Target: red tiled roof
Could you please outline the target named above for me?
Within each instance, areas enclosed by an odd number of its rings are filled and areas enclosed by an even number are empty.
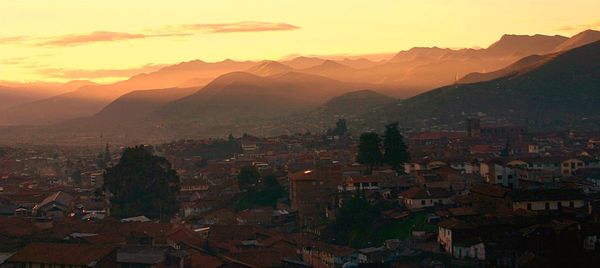
[[[73,201],[73,197],[70,195],[61,191],[59,191],[44,199],[39,205],[39,207],[45,206],[47,204],[51,202],[56,202],[67,206]]]
[[[410,133],[409,135],[409,139],[414,140],[429,140],[445,138],[453,139],[454,138],[460,138],[465,136],[465,133],[457,132],[419,132],[417,133]]]
[[[219,258],[212,256],[196,251],[193,252],[190,257],[191,261],[191,267],[194,268],[215,268],[223,266],[225,264]]]
[[[315,174],[315,172],[311,170],[306,170],[308,171],[303,171],[294,173],[290,175],[290,180],[295,181],[314,180],[316,179]]]
[[[451,196],[450,192],[448,190],[441,188],[422,188],[414,187],[402,193],[401,194],[402,197],[410,199],[419,199],[440,198],[447,198]]]
[[[117,249],[113,246],[90,245],[82,244],[41,243],[32,243],[16,253],[7,260],[8,263],[30,263],[53,264],[76,265],[86,266],[103,259]]]

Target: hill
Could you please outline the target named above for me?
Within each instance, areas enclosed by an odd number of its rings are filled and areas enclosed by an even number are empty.
[[[11,125],[43,125],[56,123],[72,119],[91,116],[119,97],[131,91],[161,88],[170,88],[189,83],[193,79],[194,83],[204,85],[216,77],[225,73],[247,69],[252,66],[254,62],[239,62],[228,60],[212,63],[196,60],[165,67],[155,72],[136,75],[126,80],[107,85],[90,85],[81,87],[73,91],[49,98],[23,104],[15,106],[0,112],[0,123]]]
[[[248,69],[247,72],[253,74],[261,76],[268,76],[277,74],[282,73],[295,71],[295,69],[281,63],[274,61],[270,61],[266,60],[268,61],[263,61],[256,65]]]
[[[527,124],[531,127],[539,129],[573,127],[589,122],[598,128],[600,108],[600,41],[555,55],[543,63],[521,70],[514,74],[490,81],[468,84],[446,86],[411,98],[398,105],[390,106],[377,116],[400,121],[407,125],[418,127],[447,126],[456,126],[468,116],[481,115],[498,120],[504,120],[514,123]]]
[[[200,90],[193,94],[168,104],[158,113],[162,122],[197,122],[205,126],[238,123],[245,123],[270,119],[318,106],[334,96],[357,89],[358,85],[350,84],[323,77],[299,73],[289,73],[279,74],[267,77],[262,77],[243,72],[235,72],[221,76]]]
[[[330,100],[319,109],[322,113],[334,115],[338,117],[346,117],[359,115],[370,112],[375,108],[386,106],[398,100],[371,90],[361,90],[352,92],[341,95]]]
[[[590,29],[577,34],[568,39],[555,48],[554,52],[564,51],[579,47],[588,44],[598,41],[600,41],[600,31],[596,31]]]

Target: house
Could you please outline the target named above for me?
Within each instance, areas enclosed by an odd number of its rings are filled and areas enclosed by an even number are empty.
[[[358,264],[358,253],[355,249],[348,247],[335,245],[317,241],[312,241],[310,245],[303,246],[302,251],[302,260],[315,268],[341,267],[347,263],[353,263]]]
[[[543,189],[521,190],[515,190],[508,195],[511,202],[511,206],[513,210],[519,210],[519,209],[536,211],[545,210],[559,210],[563,208],[582,208],[586,205],[583,192],[579,189],[562,189]]]
[[[42,201],[33,208],[34,214],[39,216],[52,218],[57,219],[65,218],[72,211],[74,203],[74,198],[70,195],[64,192],[60,191],[49,196]]]
[[[507,200],[507,197],[511,190],[507,188],[500,185],[486,184],[476,184],[471,187],[470,191],[474,208],[479,211],[484,212],[506,212],[511,211],[510,205]]]
[[[104,268],[112,268],[117,267],[117,250],[115,246],[80,244],[50,243],[32,243],[18,251],[7,260],[6,264],[12,265],[17,268],[36,267],[68,267],[81,268],[85,267]]]
[[[496,161],[492,161],[490,162],[482,162],[480,165],[480,173],[482,177],[484,177],[486,182],[492,184],[499,184],[505,187],[514,188],[518,188],[518,174],[517,169],[507,165],[505,165]]]
[[[178,267],[189,267],[190,261],[189,253],[184,250],[175,249],[168,246],[129,245],[121,245],[117,251],[117,260],[118,268],[128,268],[132,267],[147,268]]]
[[[455,258],[461,259],[468,258],[481,260],[485,260],[486,258],[485,246],[483,242],[477,238],[477,236],[472,234],[477,227],[467,222],[462,221],[455,218],[453,218],[441,221],[438,225],[438,236],[437,241],[443,250]]]
[[[575,158],[570,158],[565,160],[561,162],[560,166],[561,174],[566,177],[574,175],[579,169],[588,168],[592,168],[599,167],[598,162],[598,160],[590,158],[591,157],[579,157]]]
[[[273,210],[261,209],[249,209],[238,212],[236,219],[238,225],[268,225],[272,223],[273,215]]]
[[[330,160],[318,160],[314,169],[294,173],[289,175],[291,208],[298,211],[299,221],[304,225],[310,224],[319,219],[320,216],[324,215],[331,202],[331,194],[338,192],[338,186],[344,184],[341,164]]]
[[[372,177],[348,177],[346,180],[346,184],[344,190],[349,191],[358,191],[356,190],[365,191],[374,191],[379,190],[380,184],[380,179],[376,177],[370,176]]]
[[[447,189],[439,188],[425,188],[413,187],[399,195],[400,202],[410,209],[418,209],[436,206],[437,205],[448,205],[453,203],[451,197],[451,193]]]

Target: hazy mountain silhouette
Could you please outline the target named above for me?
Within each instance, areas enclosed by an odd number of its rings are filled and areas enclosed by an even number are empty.
[[[234,71],[244,70],[252,66],[254,62],[239,62],[228,60],[212,63],[195,60],[166,67],[152,73],[136,75],[126,80],[107,85],[95,85],[85,86],[73,91],[49,98],[15,106],[0,112],[0,123],[12,125],[31,125],[50,124],[81,117],[88,117],[98,112],[112,101],[125,94],[137,90],[177,87],[183,83],[189,83],[190,79],[196,79],[197,83],[206,83],[220,75]]]
[[[0,111],[7,108],[34,101],[54,96],[75,90],[80,87],[88,85],[95,85],[93,82],[84,80],[76,80],[65,83],[45,83],[41,82],[29,83],[19,83],[4,81],[0,81],[0,107]]]
[[[326,60],[324,59],[319,58],[315,57],[312,57],[300,56],[289,60],[281,61],[281,63],[296,69],[306,69],[321,64]]]
[[[501,56],[514,55],[518,57],[522,57],[535,54],[545,54],[553,52],[557,47],[569,38],[558,35],[550,36],[537,34],[532,36],[528,35],[516,35],[508,34],[502,36],[501,39],[489,46],[486,50],[486,54],[497,56]]]
[[[217,125],[259,122],[298,112],[310,110],[324,103],[328,100],[343,93],[358,89],[364,85],[346,83],[323,77],[301,73],[291,72],[264,77],[242,72],[235,72],[221,76],[200,90],[193,94],[165,105],[157,114],[157,120],[166,124],[171,122],[176,125],[182,122],[191,122],[198,127],[208,127]]]
[[[250,73],[261,76],[267,76],[288,72],[295,71],[295,69],[293,68],[278,62],[274,61],[270,61],[266,60],[268,61],[263,61],[254,66],[253,66],[246,71]]]
[[[564,51],[579,47],[588,44],[595,42],[600,40],[600,31],[597,31],[589,29],[589,30],[584,31],[573,36],[567,40],[562,43],[553,50],[557,52],[560,51]]]
[[[484,73],[472,73],[465,76],[457,81],[459,83],[471,83],[487,81],[515,74],[519,72],[523,72],[529,69],[534,68],[539,65],[542,64],[556,56],[559,53],[551,53],[553,54],[539,55],[533,55],[525,57],[506,67],[492,72]],[[598,41],[600,40],[600,32],[591,30],[586,30],[564,41],[553,49],[554,52],[561,52],[575,48]]]
[[[549,128],[570,126],[595,120],[596,128],[600,127],[598,115],[600,111],[600,41],[564,52],[533,58],[533,64],[524,64],[524,67],[498,79],[483,82],[442,87],[406,100],[399,105],[390,106],[383,112],[375,116],[390,117],[415,126],[423,124],[456,124],[463,121],[466,116],[480,113],[497,118],[505,118],[518,123],[529,122],[532,126],[540,128]]]

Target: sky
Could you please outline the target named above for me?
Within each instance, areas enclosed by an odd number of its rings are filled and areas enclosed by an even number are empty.
[[[391,53],[417,46],[462,47],[486,47],[505,34],[541,34],[570,36],[584,29],[600,29],[600,0],[506,0],[500,1],[470,0],[297,0],[192,0],[188,1],[124,0],[1,0],[0,8],[0,80],[19,81],[65,81],[77,79],[86,79],[98,82],[110,82],[130,76],[136,73],[153,71],[166,65],[191,60],[218,61],[226,59],[245,60],[279,59],[295,55],[319,55]]]

